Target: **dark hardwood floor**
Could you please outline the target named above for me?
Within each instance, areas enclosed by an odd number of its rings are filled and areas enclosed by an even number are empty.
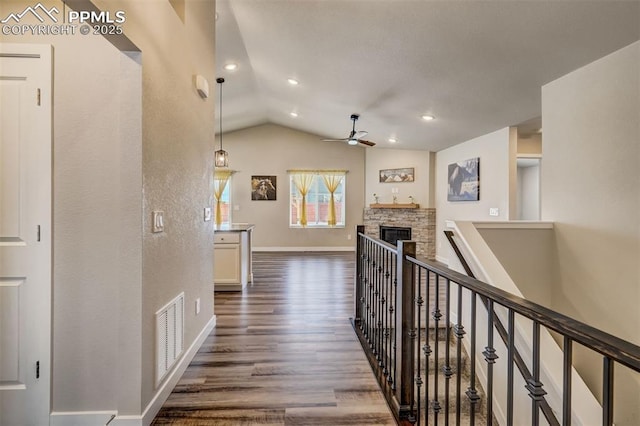
[[[353,283],[355,263],[355,253],[254,253],[254,282],[241,293],[215,293],[216,327],[208,337],[154,421],[154,425],[394,425],[395,421],[387,406],[348,319],[353,315]]]

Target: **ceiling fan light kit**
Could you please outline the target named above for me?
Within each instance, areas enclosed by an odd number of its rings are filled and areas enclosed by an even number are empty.
[[[361,139],[369,133],[366,131],[355,131],[355,123],[359,118],[359,114],[353,114],[349,117],[352,121],[352,130],[347,138],[339,139],[323,139],[323,141],[346,141],[350,145],[354,146],[360,144],[372,147],[376,144],[373,142]]]

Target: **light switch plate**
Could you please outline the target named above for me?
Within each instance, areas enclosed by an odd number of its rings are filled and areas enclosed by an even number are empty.
[[[212,217],[212,211],[211,207],[205,207],[204,210],[204,221],[206,222],[211,221]]]
[[[163,216],[164,212],[162,211],[153,211],[152,214],[152,232],[155,233],[159,233],[164,231],[164,223]]]
[[[489,215],[492,216],[499,216],[499,208],[490,208],[489,211]]]

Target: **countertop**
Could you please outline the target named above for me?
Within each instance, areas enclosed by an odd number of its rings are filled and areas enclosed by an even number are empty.
[[[251,230],[256,226],[253,224],[232,224],[230,225],[225,225],[217,226],[214,228],[214,232],[242,232]]]

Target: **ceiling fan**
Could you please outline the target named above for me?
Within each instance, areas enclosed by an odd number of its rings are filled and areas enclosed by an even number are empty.
[[[352,114],[350,117],[353,123],[352,130],[348,137],[340,139],[323,139],[323,141],[346,141],[349,145],[353,145],[362,144],[368,146],[374,146],[377,145],[373,142],[361,139],[361,138],[366,136],[369,133],[366,131],[355,131],[355,123],[359,118],[359,114]]]

